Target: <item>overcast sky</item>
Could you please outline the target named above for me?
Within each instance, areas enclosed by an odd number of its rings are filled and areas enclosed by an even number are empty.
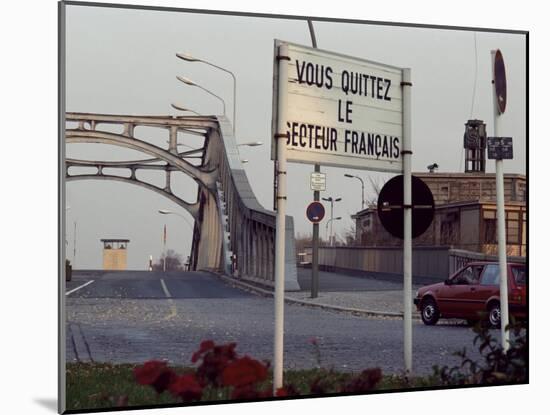
[[[169,107],[172,101],[203,114],[221,114],[221,103],[199,89],[180,84],[175,75],[186,76],[224,98],[230,119],[233,110],[231,77],[202,63],[188,63],[175,58],[175,52],[186,52],[231,70],[237,76],[237,142],[261,140],[265,145],[253,148],[241,147],[242,158],[250,161],[244,165],[256,197],[267,209],[272,207],[272,165],[270,154],[273,51],[274,38],[311,46],[308,28],[306,21],[73,6],[67,6],[67,102],[67,111],[141,115],[181,114]],[[426,165],[437,162],[442,172],[463,172],[462,138],[465,122],[472,117],[485,120],[490,136],[493,130],[490,72],[490,49],[501,48],[505,59],[508,82],[508,107],[502,119],[501,134],[514,137],[514,160],[504,162],[505,172],[526,174],[526,106],[525,35],[381,26],[361,24],[314,22],[318,48],[412,69],[413,89],[413,171],[427,171]],[[186,211],[161,196],[141,188],[121,183],[100,181],[75,181],[67,184],[67,220],[68,258],[73,259],[74,222],[77,222],[76,245],[76,268],[101,268],[101,238],[117,237],[130,239],[128,267],[132,269],[145,269],[149,255],[158,258],[162,251],[162,230],[165,223],[168,229],[168,247],[185,256],[190,252],[191,228],[181,217],[158,215],[158,208],[172,209],[192,220]],[[341,234],[352,226],[351,215],[361,208],[360,181],[344,178],[347,172],[381,183],[392,175],[337,168],[321,168],[327,175],[327,190],[322,196],[343,197],[335,206],[335,215],[344,219],[334,224],[335,232]],[[309,234],[312,228],[304,216],[305,208],[312,199],[309,183],[310,166],[289,164],[288,213],[294,216],[296,233]],[[127,160],[144,158],[141,153],[106,145],[67,145],[67,157],[88,159]],[[174,192],[190,202],[196,197],[196,184],[186,176],[180,173],[174,181]],[[167,137],[144,127],[137,135],[159,144]],[[153,174],[141,176],[155,184],[162,184],[162,177]],[[494,162],[489,161],[487,171],[494,172]],[[374,196],[367,185],[367,199]],[[325,226],[321,224],[321,235],[325,238]]]

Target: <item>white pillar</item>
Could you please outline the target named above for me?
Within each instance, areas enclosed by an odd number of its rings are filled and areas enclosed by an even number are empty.
[[[286,204],[286,130],[287,104],[288,58],[288,45],[281,44],[278,51],[278,115],[276,135],[278,168],[277,175],[277,204],[276,227],[275,256],[275,319],[274,342],[274,363],[273,370],[274,374],[273,385],[274,391],[283,386],[283,363],[284,341],[284,314],[285,248]]]
[[[411,176],[411,158],[412,154],[411,137],[411,69],[403,69],[402,91],[403,95],[403,145],[402,149],[403,157],[404,189],[403,188],[404,220],[403,265],[403,301],[404,317],[403,322],[404,344],[404,357],[405,369],[408,374],[412,374],[412,217]]]
[[[509,346],[509,333],[506,329],[509,323],[508,302],[508,279],[506,249],[505,205],[504,200],[504,185],[503,160],[495,160],[496,174],[497,224],[498,246],[498,253],[500,277],[500,295],[501,327],[501,343],[504,351],[508,350]],[[494,122],[494,137],[500,137],[499,130],[500,117],[496,93],[495,82],[494,65],[496,49],[491,52],[491,65],[493,69],[493,100]]]

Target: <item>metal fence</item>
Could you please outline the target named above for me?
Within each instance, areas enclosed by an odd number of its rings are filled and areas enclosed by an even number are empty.
[[[364,273],[402,275],[403,271],[403,251],[401,247],[319,247],[319,264],[321,268],[327,271],[359,274]],[[414,247],[413,252],[412,264],[413,282],[418,283],[425,283],[445,280],[450,275],[466,264],[473,261],[497,261],[499,257],[445,247]],[[311,262],[311,248],[306,248],[305,255],[300,255],[300,262],[305,263]],[[525,263],[525,257],[508,257],[508,261],[513,262]]]

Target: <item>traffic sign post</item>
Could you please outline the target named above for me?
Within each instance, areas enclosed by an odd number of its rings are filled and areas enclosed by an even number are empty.
[[[488,155],[488,159],[502,160],[505,159],[513,159],[513,150],[512,137],[488,137],[487,144]]]
[[[493,74],[492,78],[493,86],[494,134],[498,141],[494,151],[489,150],[489,155],[500,156],[495,158],[496,176],[497,220],[498,246],[498,252],[500,276],[500,301],[501,323],[501,338],[502,346],[504,351],[508,350],[509,346],[509,332],[506,330],[509,323],[508,300],[508,288],[506,246],[506,238],[505,215],[504,192],[503,155],[511,155],[511,138],[509,149],[504,150],[501,144],[504,141],[499,138],[501,115],[504,113],[506,106],[506,79],[505,68],[501,50],[492,50],[491,54]]]
[[[318,223],[322,221],[325,215],[325,209],[323,204],[317,201],[314,201],[309,204],[306,210],[306,216],[310,222],[319,224]]]
[[[404,223],[403,219],[404,201],[404,175],[399,175],[389,180],[380,191],[377,207],[377,212],[383,226],[389,233],[398,238],[404,239]],[[412,207],[412,238],[415,238],[423,234],[429,227],[433,220],[435,211],[435,204],[433,195],[430,189],[422,180],[415,176],[411,176],[412,198],[411,209]]]
[[[319,222],[321,222],[325,216],[325,207],[317,200],[309,204],[306,210],[306,216],[313,224],[313,235],[312,258],[312,267],[311,290],[311,298],[318,298],[318,293],[319,282],[318,273],[318,250],[319,228]],[[319,192],[315,192],[316,198],[318,199]]]
[[[316,172],[312,172],[310,178],[310,186],[311,190],[319,192],[320,191],[325,191],[326,189],[326,174],[324,173]]]

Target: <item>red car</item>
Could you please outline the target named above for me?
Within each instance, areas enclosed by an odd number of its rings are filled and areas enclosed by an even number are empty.
[[[418,290],[414,302],[421,314],[421,318],[426,325],[435,325],[440,318],[453,318],[466,319],[470,325],[482,319],[487,319],[492,327],[500,327],[499,266],[498,262],[472,262],[443,282],[423,287]],[[527,317],[526,295],[527,274],[525,264],[515,263],[508,263],[508,283],[509,313],[517,319],[523,319]]]

